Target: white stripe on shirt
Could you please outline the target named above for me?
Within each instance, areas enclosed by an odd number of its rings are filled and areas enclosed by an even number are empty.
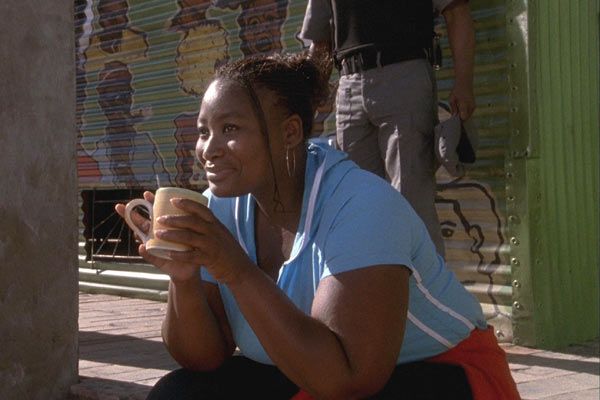
[[[436,307],[440,310],[448,314],[461,322],[471,330],[475,329],[475,325],[465,317],[442,303],[439,300],[432,296],[428,289],[424,286],[423,286],[421,278],[417,271],[413,269],[413,274],[414,274],[417,286],[423,295]]]
[[[408,312],[407,316],[409,320],[425,333],[449,349],[455,346],[454,345],[425,324],[414,316],[411,312]]]

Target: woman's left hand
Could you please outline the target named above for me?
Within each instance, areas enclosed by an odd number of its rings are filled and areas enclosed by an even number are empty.
[[[159,230],[154,232],[158,238],[173,242],[184,244],[194,249],[186,252],[170,252],[173,261],[204,266],[217,281],[225,284],[238,280],[250,260],[238,242],[229,231],[214,215],[206,206],[191,200],[177,198],[170,200],[174,206],[186,212],[189,215],[170,215],[159,217],[158,222],[163,225],[177,229],[174,230]]]

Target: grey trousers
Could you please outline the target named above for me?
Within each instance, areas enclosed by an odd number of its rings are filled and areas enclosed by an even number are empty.
[[[435,171],[438,167],[434,152],[434,126],[437,122],[437,105],[435,79],[428,60],[421,59],[402,62],[372,69],[359,73],[340,76],[336,100],[337,143],[360,167],[387,179],[406,198],[424,222],[439,253],[443,256],[445,252],[434,201],[435,191]]]

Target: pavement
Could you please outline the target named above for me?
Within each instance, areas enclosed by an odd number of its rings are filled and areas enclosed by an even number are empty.
[[[166,303],[147,300],[127,298],[102,294],[92,294],[80,293],[79,339],[80,352],[79,371],[79,382],[71,387],[71,400],[143,400],[156,380],[178,366],[162,345],[160,334],[160,325],[166,309]],[[501,344],[507,354],[511,371],[523,400],[600,400],[600,380],[599,339],[585,343],[571,346],[559,351],[548,351],[507,344]]]

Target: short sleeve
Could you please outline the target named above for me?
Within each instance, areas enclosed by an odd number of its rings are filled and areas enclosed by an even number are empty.
[[[415,235],[419,228],[415,225],[415,213],[406,200],[390,186],[384,183],[362,190],[351,197],[341,206],[333,219],[325,240],[323,253],[325,260],[322,277],[374,265],[389,264],[403,265],[413,270],[412,253]]]
[[[315,41],[331,41],[331,30],[330,21],[332,17],[331,14],[331,7],[329,3],[330,0],[309,0],[307,6],[302,28],[299,36],[304,39]]]

